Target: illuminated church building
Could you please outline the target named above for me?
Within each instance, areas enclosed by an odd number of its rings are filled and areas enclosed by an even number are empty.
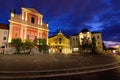
[[[10,20],[9,21],[10,23],[9,36],[8,42],[11,42],[11,39],[17,38],[21,38],[22,40],[23,41],[27,39],[33,40],[37,38],[39,38],[46,39],[48,43],[48,30],[49,32],[48,28],[48,24],[43,23],[42,18],[43,20],[43,14],[42,16],[39,12],[32,8],[22,8],[22,14],[18,15],[19,14],[15,14],[15,11],[12,11]]]

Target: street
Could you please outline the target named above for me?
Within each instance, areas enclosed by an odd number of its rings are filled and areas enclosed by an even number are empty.
[[[98,80],[119,80],[119,75],[118,75],[120,72],[120,56],[116,55],[94,55],[90,56],[72,55],[56,55],[43,54],[39,55],[0,55],[0,79],[8,80],[9,79],[14,80],[18,79],[23,80],[25,79],[30,80],[28,79],[33,80],[39,79],[46,80],[66,80],[66,79],[73,80],[77,79],[78,80],[87,80],[91,79]]]

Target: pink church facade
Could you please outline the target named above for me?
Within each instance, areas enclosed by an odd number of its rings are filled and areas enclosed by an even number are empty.
[[[9,35],[8,42],[11,42],[12,39],[17,38],[21,38],[23,41],[27,39],[34,40],[36,38],[46,39],[48,43],[48,32],[49,32],[48,28],[48,24],[45,24],[43,21],[43,15],[42,15],[37,11],[33,8],[22,8],[22,14],[19,15],[14,13],[14,12],[11,13],[11,17],[9,21],[10,23]]]

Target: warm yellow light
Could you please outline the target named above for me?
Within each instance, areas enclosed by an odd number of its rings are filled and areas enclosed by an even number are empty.
[[[119,45],[116,45],[116,48],[119,48]]]
[[[82,34],[81,32],[80,34]]]
[[[86,32],[89,34],[91,32]]]
[[[47,26],[48,28],[48,23]]]
[[[11,17],[14,17],[14,13],[11,13]]]

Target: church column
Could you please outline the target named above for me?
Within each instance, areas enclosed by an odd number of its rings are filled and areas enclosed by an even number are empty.
[[[46,35],[47,39],[46,40],[48,46],[48,31],[47,33],[47,37]]]
[[[26,40],[27,30],[26,26],[24,29],[24,40]]]
[[[40,16],[38,16],[38,26],[40,23]]]
[[[41,38],[39,36],[39,29],[37,33],[37,38]]]
[[[48,44],[48,30],[47,32],[47,46]],[[47,23],[47,27],[48,29],[48,25]]]
[[[10,23],[9,35],[8,42],[11,42],[12,37],[13,35],[12,36],[13,27]]]
[[[42,17],[41,15],[40,20],[41,26],[42,24]]]
[[[25,17],[25,21],[27,21],[28,13],[26,11],[25,15],[26,13]]]
[[[23,28],[21,24],[20,34],[20,38],[23,40],[24,39],[23,34]]]
[[[24,12],[22,12],[22,20],[24,20]]]
[[[41,40],[42,38],[42,31],[41,29],[40,34]]]

